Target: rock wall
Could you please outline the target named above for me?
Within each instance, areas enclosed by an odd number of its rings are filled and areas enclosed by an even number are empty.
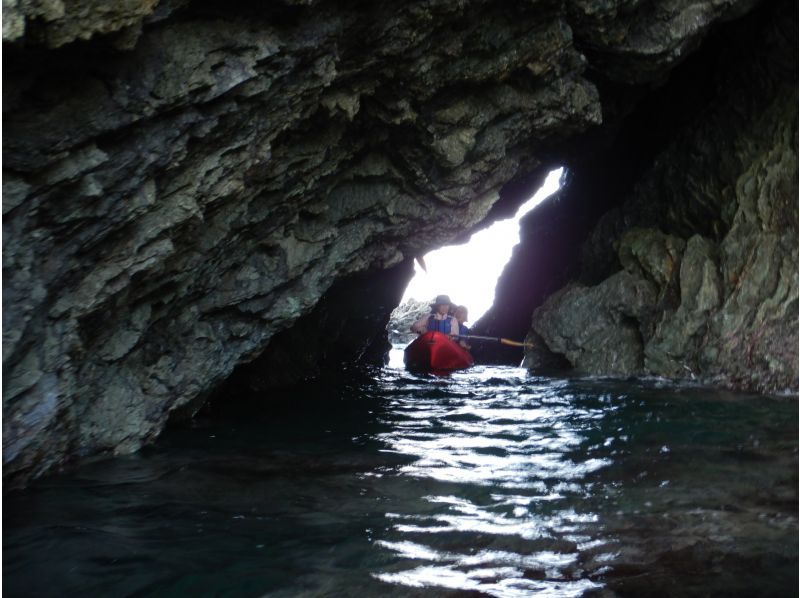
[[[305,380],[314,378],[325,371],[340,371],[361,364],[383,365],[387,353],[391,348],[386,331],[392,309],[398,304],[413,272],[413,260],[407,260],[395,266],[379,272],[359,273],[336,281],[310,313],[298,319],[293,326],[275,335],[266,348],[258,357],[237,367],[221,392],[262,392],[271,388],[291,386]]]
[[[714,26],[750,11],[754,2],[557,2],[545,0],[508,4],[477,0],[394,3],[302,1],[224,3],[218,0],[45,1],[4,1],[3,196],[3,407],[4,477],[21,482],[75,459],[101,453],[134,451],[159,433],[172,412],[189,412],[234,372],[267,351],[274,363],[299,357],[279,334],[320,323],[336,282],[391,273],[393,290],[410,274],[399,265],[480,225],[500,196],[545,166],[569,157],[585,132],[615,126],[639,95],[685,59]],[[345,343],[359,357],[365,341],[384,328],[391,305]],[[301,349],[306,364],[328,352],[324,337],[316,350]],[[368,312],[369,297],[359,295],[348,307],[355,313]],[[512,192],[505,206],[523,201]]]
[[[584,245],[577,281],[554,293],[534,312],[530,339],[565,357],[581,372],[616,375],[659,375],[764,391],[798,390],[798,108],[797,63],[787,59],[797,46],[796,8],[772,13],[751,35],[752,46],[736,62],[718,63],[718,70],[709,73],[716,87],[713,101],[673,136],[620,205],[603,216]],[[535,367],[541,351],[531,351],[525,362]]]
[[[391,314],[387,328],[389,339],[391,343],[408,344],[416,338],[417,334],[411,331],[411,326],[425,315],[430,314],[431,310],[430,304],[436,299],[432,297],[426,300],[422,301],[411,298],[397,307]]]

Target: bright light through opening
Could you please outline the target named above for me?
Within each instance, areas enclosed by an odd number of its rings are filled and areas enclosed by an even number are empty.
[[[415,261],[415,273],[404,294],[402,302],[412,299],[427,301],[440,294],[448,294],[455,303],[466,305],[469,311],[469,319],[473,324],[492,306],[497,280],[511,256],[513,247],[519,243],[519,222],[521,218],[558,189],[563,167],[550,172],[543,185],[534,196],[520,207],[513,218],[496,222],[488,228],[474,234],[466,244],[441,248],[424,255],[427,273]]]

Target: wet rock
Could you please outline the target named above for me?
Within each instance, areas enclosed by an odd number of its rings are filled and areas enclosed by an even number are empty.
[[[498,201],[508,209],[522,202],[521,185],[564,159],[585,163],[584,145],[616,129],[634,102],[678,64],[714,26],[749,10],[752,2],[672,2],[657,10],[648,5],[535,2],[507,6],[485,1],[363,5],[326,2],[247,3],[233,7],[220,1],[30,2],[4,2],[4,381],[4,474],[24,480],[54,468],[76,456],[131,451],[157,436],[174,410],[191,412],[238,368],[270,362],[268,379],[297,379],[340,357],[362,359],[384,347],[390,301],[405,275],[399,266],[484,224]],[[782,208],[760,197],[764,179],[778,191],[786,184],[769,160],[750,172],[756,187],[742,180],[740,192],[751,200],[739,219],[743,236],[759,220],[787,225]],[[782,249],[790,239],[771,238],[773,249],[756,256],[775,282],[771,301],[787,310],[794,290],[783,281]],[[336,284],[386,274],[392,281],[373,311],[369,296]],[[588,209],[579,202],[569,206],[585,220],[575,231],[589,230],[603,201]],[[742,333],[756,346],[768,337],[748,328],[742,312]],[[562,283],[563,268],[555,264],[548,292]],[[342,328],[334,316],[369,314]],[[731,243],[720,254],[750,255],[742,246]],[[313,344],[289,341],[320,329]],[[736,300],[745,304],[756,289],[747,284]],[[609,322],[620,316],[617,307],[609,307]],[[527,321],[532,309],[512,310]],[[721,278],[734,275],[722,261]],[[580,243],[561,238],[575,252]]]
[[[389,338],[392,343],[409,343],[418,335],[410,330],[411,325],[413,324],[425,315],[430,313],[431,309],[430,304],[433,300],[433,298],[427,301],[421,301],[411,298],[398,306],[391,314],[388,326]]]
[[[656,3],[637,2],[624,4],[594,2],[590,0],[578,0],[569,7],[575,23],[576,34],[586,40],[593,63],[601,64],[605,73],[614,79],[629,82],[658,79],[664,71],[664,67],[673,65],[685,59],[697,45],[708,30],[715,22],[741,16],[756,4],[756,0],[734,4],[704,3],[687,4],[674,0]]]
[[[545,341],[550,350],[563,355],[579,370],[591,373],[600,372],[617,375],[629,375],[641,373],[643,362],[643,343],[639,322],[648,318],[655,308],[656,300],[656,289],[652,283],[627,272],[620,272],[599,285],[590,288],[579,285],[567,287],[553,296],[534,313],[533,328]],[[531,362],[526,360],[524,365],[531,366]]]
[[[572,285],[552,295],[533,315],[533,327],[552,351],[565,355],[576,368],[595,374],[649,374],[696,380],[761,391],[797,390],[797,287],[797,81],[787,82],[781,63],[773,58],[780,44],[797,36],[797,29],[773,18],[764,25],[762,49],[749,57],[740,73],[721,76],[716,98],[700,118],[678,132],[633,187],[623,203],[603,216],[583,248],[580,278],[593,283]],[[632,297],[620,291],[626,278],[652,285],[652,302],[637,312]],[[731,91],[740,88],[742,78],[761,82],[744,97]]]
[[[708,240],[697,235],[688,240],[680,271],[680,304],[675,311],[663,319],[646,348],[646,370],[671,377],[681,378],[694,375],[695,357],[702,346],[710,313],[720,305],[722,291],[716,256],[717,247]]]
[[[47,0],[36,2],[25,0],[5,0],[3,4],[3,41],[12,41],[25,37],[44,43],[50,47],[57,47],[79,39],[86,40],[97,34],[117,32],[134,37],[125,42],[124,47],[128,47],[135,42],[136,35],[131,32],[140,32],[142,20],[153,13],[160,0],[125,0],[111,4],[96,0],[83,0],[68,2],[61,0]]]
[[[601,120],[595,87],[580,75],[585,66],[558,11],[519,6],[519,15],[486,3],[419,6],[376,5],[367,16],[356,6],[248,5],[235,10],[219,2],[61,3],[10,3],[4,15],[7,91],[4,100],[4,368],[11,393],[5,392],[6,440],[12,446],[20,440],[51,457],[20,459],[18,450],[5,452],[5,474],[36,475],[68,456],[56,447],[71,446],[73,454],[131,450],[158,434],[172,410],[189,409],[241,366],[265,351],[274,337],[309,316],[336,281],[362,272],[376,274],[457,236],[481,221],[498,197],[498,189],[525,164],[535,164],[543,137],[581,130]],[[43,398],[35,382],[38,372],[55,381],[59,405],[82,424],[48,427],[27,416]],[[308,365],[284,370],[308,375],[337,344],[324,337],[284,361]],[[383,333],[391,305],[382,305],[385,314],[353,329],[347,347],[358,347]],[[365,312],[368,297],[360,297],[348,308]],[[546,57],[535,76],[524,65]],[[32,348],[41,346],[36,368],[29,367]]]
[[[262,352],[255,358],[238,366],[224,384],[212,394],[217,398],[237,394],[268,391],[278,387],[287,387],[311,380],[325,372],[353,371],[365,365],[384,365],[386,356],[391,347],[386,334],[390,309],[398,303],[413,273],[413,260],[407,260],[395,266],[381,271],[360,273],[336,282],[322,297],[311,312],[298,319],[294,326],[276,334]],[[207,397],[201,397],[172,416],[179,417],[193,414]]]

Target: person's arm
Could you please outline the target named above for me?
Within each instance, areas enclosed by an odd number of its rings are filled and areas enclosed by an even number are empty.
[[[459,326],[460,330],[460,334],[467,336],[470,334],[469,328],[465,326],[460,324]],[[462,338],[459,340],[459,344],[464,348],[469,350],[472,347],[468,343],[466,339]]]
[[[427,323],[430,315],[425,315],[417,321],[411,325],[411,331],[420,334],[422,334],[427,331]]]
[[[458,336],[459,334],[459,325],[458,320],[454,317],[451,318],[450,334],[453,336]]]

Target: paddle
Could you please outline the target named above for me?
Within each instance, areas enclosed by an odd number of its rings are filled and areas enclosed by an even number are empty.
[[[527,347],[532,348],[536,345],[529,343],[525,343],[504,338],[496,337],[492,337],[473,335],[466,335],[464,336],[460,336],[457,338],[466,339],[483,340],[499,342],[502,344],[519,347]]]

